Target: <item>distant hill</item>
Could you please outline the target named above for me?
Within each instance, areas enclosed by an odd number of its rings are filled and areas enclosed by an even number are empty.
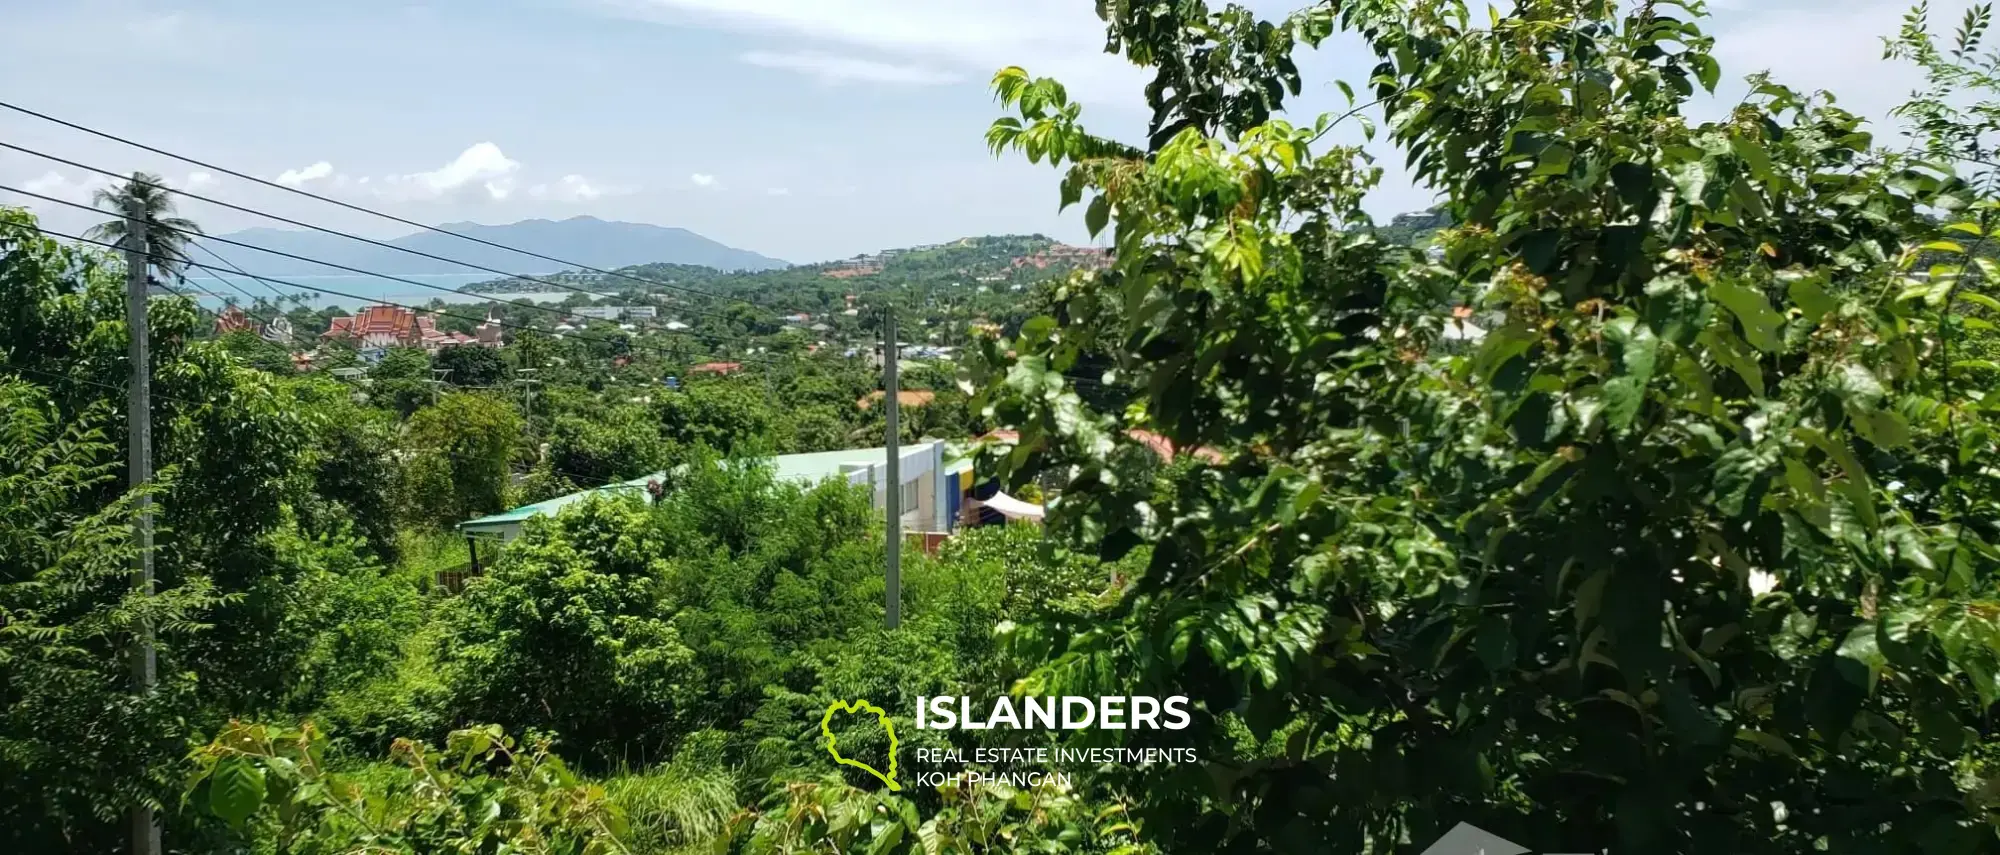
[[[779,287],[780,282],[813,282],[835,288],[829,281],[860,280],[904,284],[935,280],[940,284],[1012,285],[1082,266],[1102,267],[1109,259],[1102,249],[1067,247],[1043,235],[989,235],[963,238],[945,243],[888,249],[845,259],[786,267],[780,272],[757,270],[731,272],[695,265],[657,261],[615,269],[617,277],[577,271],[539,275],[535,278],[609,294],[632,289],[638,280],[652,281],[671,288],[742,287]],[[459,287],[464,292],[486,294],[524,293],[549,290],[545,284],[511,277],[477,282]]]
[[[763,271],[788,267],[787,262],[728,246],[683,229],[604,220],[583,216],[557,221],[534,219],[498,226],[456,222],[439,226],[444,230],[593,267],[610,269],[655,262],[693,265],[721,270]],[[220,236],[230,240],[378,273],[397,275],[425,275],[481,272],[469,268],[316,232],[258,228]],[[536,275],[561,271],[564,265],[426,230],[385,242],[393,245],[514,273]],[[299,261],[250,249],[210,243],[209,247],[250,273],[276,277],[338,275],[346,272],[325,265]]]

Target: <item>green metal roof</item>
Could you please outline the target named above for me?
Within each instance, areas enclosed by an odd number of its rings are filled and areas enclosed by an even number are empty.
[[[846,465],[887,464],[887,447],[876,447],[778,456],[770,459],[777,479],[812,484],[831,478],[842,478],[841,468]],[[464,533],[479,533],[518,524],[530,518],[555,513],[564,507],[592,496],[635,490],[644,495],[645,484],[664,477],[666,473],[660,472],[617,484],[608,485],[543,501],[461,523],[457,528]],[[946,472],[951,475],[971,466],[970,458],[946,462]]]
[[[461,523],[458,527],[461,531],[472,533],[519,523],[533,517],[554,513],[566,506],[586,499],[594,495],[608,495],[630,491],[636,491],[643,496],[646,484],[650,481],[664,477],[665,472],[659,472],[621,483],[608,485],[547,500]]]

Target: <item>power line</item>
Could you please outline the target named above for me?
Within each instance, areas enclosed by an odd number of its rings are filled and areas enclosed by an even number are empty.
[[[559,264],[567,267],[620,278],[648,285],[686,291],[718,299],[717,295],[668,283],[586,265],[463,234],[284,185],[152,146],[12,104],[0,100],[0,107],[165,157],[262,185],[413,227]]]
[[[139,181],[116,172],[10,143],[0,141],[0,147],[145,186],[239,212],[306,229],[416,256],[597,298],[609,298],[613,296],[525,274],[514,273],[399,245],[239,205],[160,183]],[[724,302],[727,298],[700,290],[660,283],[666,287]],[[728,320],[724,315],[691,309],[693,314]],[[738,302],[761,309],[747,299],[736,298]]]
[[[488,319],[438,310],[431,310],[388,301],[351,294],[345,292],[272,278],[272,282],[315,292],[405,309],[414,312],[422,312],[469,321],[484,321]],[[46,235],[115,250],[115,245],[105,242],[60,232],[36,225],[35,230]],[[221,271],[199,262],[185,261],[188,266],[215,275],[220,275]],[[578,339],[616,345],[614,340],[578,334]],[[628,346],[637,344],[633,342],[626,342]],[[11,189],[1,185],[0,189]]]
[[[150,282],[176,295],[195,302],[198,307],[200,302],[192,296],[174,287],[162,279],[151,279]],[[228,300],[191,280],[182,278],[183,283],[191,286],[202,293],[223,303],[225,307],[231,306]],[[271,320],[258,315],[253,311],[239,307],[237,310],[269,328]],[[247,298],[251,296],[239,288],[238,291]],[[183,259],[184,263],[193,264],[193,262]],[[256,298],[251,298],[254,304]]]
[[[243,270],[232,262],[200,243],[193,243],[195,247],[203,251],[223,265],[247,278],[257,281],[273,294],[281,311],[283,301],[288,297],[273,285],[269,281]],[[221,281],[227,281],[217,277]]]
[[[324,261],[291,253],[263,248],[219,237],[204,235],[196,231],[159,226],[196,240],[205,239],[282,256],[309,263],[319,264],[366,276],[413,285],[455,295],[464,293],[443,287]],[[413,307],[377,298],[366,297],[271,277],[260,277],[271,281],[293,287],[342,297],[466,320],[483,322],[487,319]],[[0,189],[58,204],[95,212],[95,207],[1,184]],[[750,339],[739,340],[686,330],[676,333],[729,345],[747,345]],[[51,236],[84,242],[111,249],[117,249],[112,244],[37,227],[38,231]],[[573,318],[568,312],[528,302],[510,304],[554,315],[566,321]],[[578,334],[576,338],[618,346],[622,343],[609,339]],[[189,266],[220,276],[215,268],[188,260],[181,260]],[[641,342],[627,341],[622,345],[635,349],[641,346]]]
[[[417,307],[279,279],[271,278],[272,282],[305,290],[405,309],[414,313],[426,313],[463,320],[483,322],[489,319]],[[579,340],[597,342],[615,347],[621,345],[636,350],[643,347],[670,359],[692,359],[692,355],[654,345],[629,340],[624,342],[573,332],[554,334],[558,336],[573,335]],[[60,232],[36,225],[35,230],[45,235],[79,242],[109,249],[117,249],[114,244]],[[729,357],[732,363],[759,365],[772,368],[795,367],[795,364],[768,359],[757,359],[746,356]],[[186,261],[187,266],[218,276],[221,271],[198,262]],[[680,334],[710,338],[718,337],[688,332]],[[712,353],[702,358],[714,361],[720,359]],[[725,343],[734,344],[735,340],[719,339]]]
[[[43,371],[23,366],[9,364],[0,366],[0,370],[31,374],[58,381],[80,383],[122,393],[127,391],[126,387],[115,384],[75,376]],[[170,401],[191,406],[200,406],[199,403],[185,399],[153,393],[151,397],[156,399]]]

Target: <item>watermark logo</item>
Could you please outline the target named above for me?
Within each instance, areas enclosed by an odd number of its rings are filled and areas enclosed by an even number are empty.
[[[1525,855],[1529,849],[1467,823],[1460,822],[1436,842],[1423,851],[1422,855]],[[1602,853],[1587,853],[1587,855],[1602,855]]]
[[[886,710],[862,700],[858,699],[852,702],[835,701],[827,709],[819,726],[826,741],[826,748],[838,764],[856,767],[883,781],[891,791],[900,791],[901,787],[895,779],[898,742],[893,723]],[[830,727],[832,717],[837,712],[859,713],[864,712],[877,716],[885,730],[888,740],[888,770],[886,774],[866,763],[844,757],[838,751],[837,740]]]
[[[1530,851],[1526,848],[1466,823],[1461,822],[1455,826],[1440,839],[1425,850],[1421,855],[1523,855]]]

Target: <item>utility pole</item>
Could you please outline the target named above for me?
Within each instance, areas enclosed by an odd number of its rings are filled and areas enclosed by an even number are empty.
[[[433,389],[433,406],[437,405],[441,387],[450,373],[452,373],[450,369],[431,369],[432,375],[430,382]]]
[[[125,203],[126,233],[124,249],[126,272],[130,375],[128,402],[129,485],[136,495],[136,552],[133,560],[132,587],[143,598],[154,594],[152,511],[149,489],[152,476],[150,413],[150,364],[147,314],[150,285],[149,241],[143,204],[134,199]],[[132,692],[141,697],[152,694],[156,680],[156,657],[153,628],[148,620],[140,620],[130,653]],[[144,803],[132,806],[129,816],[132,855],[159,855],[162,848],[161,831],[152,809]]]
[[[884,309],[884,371],[887,461],[886,522],[886,615],[888,628],[895,629],[900,625],[900,554],[902,537],[901,524],[902,505],[900,467],[899,394],[898,370],[899,349],[893,305]]]
[[[532,368],[516,369],[516,383],[524,388],[524,421],[532,435],[533,430],[532,415],[532,407],[534,395],[534,385],[540,382],[534,375],[538,374],[538,369]]]

